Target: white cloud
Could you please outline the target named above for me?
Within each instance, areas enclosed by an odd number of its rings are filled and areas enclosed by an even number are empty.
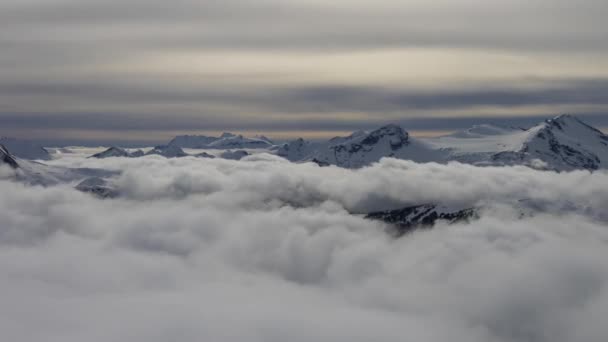
[[[603,212],[608,202],[607,173],[578,172],[558,174],[522,168],[478,168],[465,165],[423,165],[387,159],[367,169],[349,170],[292,164],[260,154],[243,161],[155,158],[90,160],[69,158],[70,165],[119,169],[125,172],[115,180],[123,197],[105,201],[76,191],[66,184],[42,189],[0,180],[0,330],[8,341],[171,341],[404,341],[603,341],[608,332],[600,317],[606,316],[608,305],[608,232]],[[517,219],[508,203],[484,212],[479,220],[466,225],[440,226],[395,240],[383,233],[383,225],[348,212],[363,212],[381,207],[442,200],[453,203],[504,202],[523,198],[572,204],[571,210]]]

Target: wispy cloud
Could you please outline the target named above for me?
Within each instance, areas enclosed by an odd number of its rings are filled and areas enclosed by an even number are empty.
[[[120,122],[141,122],[143,126],[127,128],[143,130],[164,118],[168,129],[177,129],[194,121],[210,124],[206,129],[240,129],[249,122],[249,131],[263,125],[292,125],[323,121],[340,122],[332,117],[346,118],[338,128],[329,123],[325,130],[344,130],[370,123],[443,116],[505,116],[509,110],[539,117],[573,110],[580,114],[605,112],[606,44],[608,29],[604,19],[608,9],[604,1],[588,0],[583,5],[565,1],[501,1],[492,3],[469,0],[429,2],[384,0],[371,3],[356,1],[250,1],[134,1],[10,0],[0,3],[1,43],[0,71],[3,75],[0,91],[0,120],[21,123],[4,126],[0,133],[23,132],[27,138],[28,113],[49,113],[45,121],[54,129],[87,129],[86,124],[79,128],[61,118],[68,113],[98,113],[86,120],[100,128],[120,128]],[[109,119],[123,115],[130,118],[109,125]],[[41,125],[31,120],[31,133]],[[62,135],[57,130],[47,135]]]

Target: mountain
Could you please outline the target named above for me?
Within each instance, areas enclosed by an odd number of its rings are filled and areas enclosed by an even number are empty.
[[[268,149],[274,145],[266,139],[252,138],[247,138],[242,135],[232,135],[226,136],[222,135],[219,139],[207,145],[207,148],[216,149]]]
[[[206,152],[201,152],[203,153],[196,154],[195,157],[204,158],[212,159],[216,158],[215,156],[210,154]]]
[[[19,165],[16,160],[15,157],[10,154],[5,146],[0,144],[0,165],[7,165],[12,168],[15,169],[19,168]]]
[[[442,161],[444,158],[444,154],[441,150],[436,150],[427,145],[424,141],[412,138],[405,130],[399,126],[391,124],[380,128],[369,133],[359,131],[348,137],[339,137],[331,139],[327,144],[309,157],[309,159],[320,164],[326,164],[349,168],[359,168],[378,161],[384,157],[391,157],[401,159],[406,159],[421,162]]]
[[[102,178],[98,177],[91,177],[84,180],[74,187],[81,192],[90,193],[101,198],[113,198],[118,196],[118,191],[106,180]]]
[[[262,140],[267,142],[271,145],[275,145],[275,143],[269,138],[263,135],[257,135],[253,137],[256,139]]]
[[[160,155],[169,158],[183,157],[188,156],[180,147],[173,145],[164,145],[160,146],[156,146],[144,155]]]
[[[88,158],[96,158],[100,159],[114,157],[125,157],[130,158],[139,157],[144,155],[143,151],[139,150],[136,151],[131,153],[124,149],[117,147],[111,147],[106,150],[99,153],[95,154]]]
[[[109,177],[114,176],[120,172],[99,169],[85,168],[71,168],[56,166],[51,166],[40,162],[17,158],[4,146],[0,144],[0,165],[7,165],[15,171],[9,178],[21,182],[34,185],[41,185],[46,186],[76,181],[91,177]]]
[[[543,122],[528,129],[495,126],[486,124],[474,126],[466,130],[445,136],[433,138],[413,138],[402,128],[396,125],[388,125],[370,132],[358,131],[347,137],[337,137],[321,144],[313,144],[300,139],[284,144],[275,153],[293,162],[312,161],[322,166],[333,165],[348,168],[358,168],[369,165],[385,157],[409,160],[417,162],[432,162],[443,163],[454,161],[481,166],[493,166],[524,165],[548,170],[563,171],[578,169],[596,170],[608,167],[608,136],[571,115],[561,115]]]
[[[220,154],[220,158],[234,160],[239,160],[249,155],[251,155],[246,151],[242,150],[239,150],[235,151],[226,151]]]
[[[547,120],[543,123],[530,129],[530,135],[523,145],[517,156],[520,160],[539,159],[546,163],[550,169],[565,170],[580,169],[595,170],[608,167],[608,136],[571,115],[562,115],[552,119]]]
[[[496,166],[513,165],[529,165],[557,171],[564,171],[578,169],[595,170],[608,167],[608,137],[598,130],[588,125],[572,115],[561,115],[525,130],[514,128],[508,128],[486,125],[475,126],[468,130],[442,137],[428,139],[427,142],[436,149],[440,149],[449,152],[448,160],[451,160],[478,165],[492,165]]]
[[[232,149],[237,148],[241,149],[246,148],[250,149],[267,148],[274,146],[274,143],[268,138],[264,136],[257,136],[253,138],[247,138],[242,135],[236,135],[232,133],[225,132],[219,137],[215,137],[199,135],[187,135],[177,136],[170,141],[168,145],[182,148],[205,149],[203,148],[218,149]]]
[[[317,143],[313,143],[305,140],[301,138],[288,142],[282,145],[277,149],[275,153],[279,156],[293,162],[298,161],[304,160],[315,153],[322,145]]]
[[[0,137],[0,145],[4,145],[8,149],[9,149],[14,156],[25,159],[36,160],[51,160],[51,155],[45,148],[38,144],[30,141],[14,139],[15,138]]]
[[[395,235],[403,235],[416,229],[432,227],[437,221],[442,220],[452,223],[469,220],[477,217],[477,210],[474,208],[460,208],[434,204],[425,204],[423,205],[412,206],[400,209],[369,213],[365,218],[375,220],[380,220],[393,226]]]
[[[185,148],[200,149],[205,148],[211,143],[216,141],[221,138],[207,136],[197,135],[183,135],[181,136],[177,136],[170,141],[168,145],[171,146],[176,146],[181,148]]]

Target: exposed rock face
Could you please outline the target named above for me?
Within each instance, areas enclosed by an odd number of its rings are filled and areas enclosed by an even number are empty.
[[[164,145],[162,146],[157,146],[147,153],[145,154],[148,155],[159,155],[163,156],[167,158],[174,158],[185,157],[189,155],[183,151],[180,147],[172,145]]]
[[[397,125],[387,125],[369,133],[363,132],[355,132],[349,137],[331,139],[325,147],[322,147],[307,158],[321,164],[326,164],[349,168],[359,168],[378,161],[384,157],[392,157],[402,159],[409,159],[417,161],[431,161],[434,159],[441,159],[438,153],[429,148],[423,143],[418,141],[414,142],[409,136],[407,132]]]
[[[129,152],[124,149],[117,147],[113,146],[102,152],[93,155],[89,158],[94,158],[101,159],[113,157],[132,157],[132,156]]]
[[[101,198],[112,198],[118,196],[118,192],[111,186],[109,182],[102,178],[98,177],[92,177],[86,179],[77,185],[75,188],[80,191],[93,194],[94,195]]]
[[[207,145],[207,148],[218,149],[235,149],[233,148],[244,149],[246,148],[251,149],[265,149],[269,148],[274,145],[267,140],[256,138],[247,138],[241,135],[228,135],[224,137],[225,133],[221,138]]]
[[[239,160],[249,155],[251,155],[246,151],[242,150],[238,150],[236,151],[226,151],[221,154],[220,157],[224,159],[235,160]]]
[[[452,223],[474,219],[477,215],[477,210],[473,208],[467,208],[463,209],[453,208],[432,204],[426,204],[422,205],[412,206],[401,209],[369,213],[366,217],[367,219],[380,220],[390,224],[394,227],[394,231],[396,235],[403,235],[416,229],[432,227],[438,220],[444,220]]]
[[[608,137],[598,130],[570,115],[563,115],[549,120],[538,126],[536,131],[524,145],[520,153],[525,156],[520,159],[537,158],[547,163],[552,169],[561,170],[580,169],[595,170],[608,167]]]
[[[195,157],[204,158],[212,159],[216,158],[215,156],[210,154],[206,152],[201,152],[203,153],[196,154]]]
[[[186,135],[178,136],[171,140],[168,145],[183,148],[206,149],[204,148],[213,149],[243,149],[247,148],[254,149],[270,148],[275,145],[271,140],[264,136],[258,136],[253,138],[249,138],[231,133],[224,132],[220,137],[215,137],[199,135]]]
[[[11,154],[6,148],[5,146],[1,145],[0,146],[0,165],[4,164],[7,165],[12,168],[15,169],[19,168],[19,165],[15,159]]]
[[[567,171],[577,169],[595,170],[608,167],[608,137],[598,130],[588,125],[571,115],[561,115],[545,121],[528,129],[504,128],[488,125],[479,125],[465,131],[438,138],[428,139],[434,148],[448,151],[447,161],[451,160],[478,165],[491,165],[495,166],[516,165],[524,165],[558,171]]]
[[[298,161],[303,160],[314,153],[319,146],[318,145],[305,140],[299,137],[298,139],[291,141],[280,146],[276,152],[277,155],[286,159],[290,161]]]

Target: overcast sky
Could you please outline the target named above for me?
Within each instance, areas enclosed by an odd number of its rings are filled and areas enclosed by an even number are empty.
[[[79,140],[164,141],[176,134],[233,131],[281,138],[295,136],[319,138],[391,122],[399,123],[416,135],[429,135],[467,127],[474,122],[528,124],[562,113],[574,113],[600,128],[608,127],[608,3],[604,0],[567,1],[563,0],[373,0],[197,0],[0,0],[0,135],[51,140]]]

